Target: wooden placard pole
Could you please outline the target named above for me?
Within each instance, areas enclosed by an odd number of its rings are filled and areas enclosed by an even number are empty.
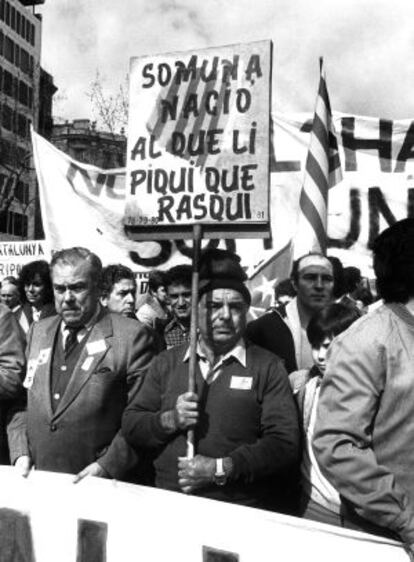
[[[195,392],[195,376],[197,357],[196,358],[197,339],[198,317],[198,296],[199,274],[199,266],[202,235],[202,228],[200,224],[195,224],[193,227],[193,250],[192,273],[191,306],[190,348],[188,387],[188,392]],[[194,447],[195,439],[194,429],[189,429],[187,433],[187,458],[193,458],[195,453]]]

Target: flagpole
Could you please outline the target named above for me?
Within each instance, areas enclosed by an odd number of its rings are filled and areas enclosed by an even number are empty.
[[[196,361],[197,336],[198,320],[198,296],[199,274],[199,266],[202,235],[202,228],[200,224],[195,224],[193,227],[193,250],[192,273],[191,304],[190,349],[189,368],[188,379],[188,391],[194,393],[196,389],[195,381]],[[195,434],[194,429],[187,430],[187,458],[193,458],[195,453]]]

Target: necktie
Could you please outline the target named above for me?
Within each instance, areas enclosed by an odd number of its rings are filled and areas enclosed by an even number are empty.
[[[72,351],[76,346],[78,343],[77,336],[80,330],[82,330],[83,326],[78,326],[74,327],[70,326],[66,326],[65,330],[67,330],[68,334],[65,341],[64,351],[65,353],[65,357],[67,357]]]

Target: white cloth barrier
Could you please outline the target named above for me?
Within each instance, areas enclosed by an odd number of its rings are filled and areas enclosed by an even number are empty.
[[[40,562],[95,562],[160,561],[165,560],[185,562],[241,561],[246,562],[333,562],[366,561],[385,562],[406,562],[409,558],[399,543],[362,533],[345,530],[296,518],[156,489],[89,477],[75,486],[71,475],[34,471],[24,480],[12,467],[0,467],[0,553],[4,551],[6,541],[24,541],[20,526],[15,539],[5,532],[4,518],[10,513],[5,508],[26,514],[30,524],[34,557],[18,558]]]

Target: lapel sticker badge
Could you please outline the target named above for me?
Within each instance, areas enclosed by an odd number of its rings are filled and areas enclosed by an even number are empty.
[[[24,380],[23,385],[26,389],[30,389],[33,383],[34,377],[38,362],[38,359],[30,359],[27,365],[26,376]]]
[[[94,341],[93,341],[86,344],[87,351],[89,355],[93,355],[99,353],[104,352],[107,348],[105,341],[102,339]]]
[[[230,388],[233,389],[245,390],[249,390],[253,387],[252,386],[253,377],[232,376],[230,384]]]

